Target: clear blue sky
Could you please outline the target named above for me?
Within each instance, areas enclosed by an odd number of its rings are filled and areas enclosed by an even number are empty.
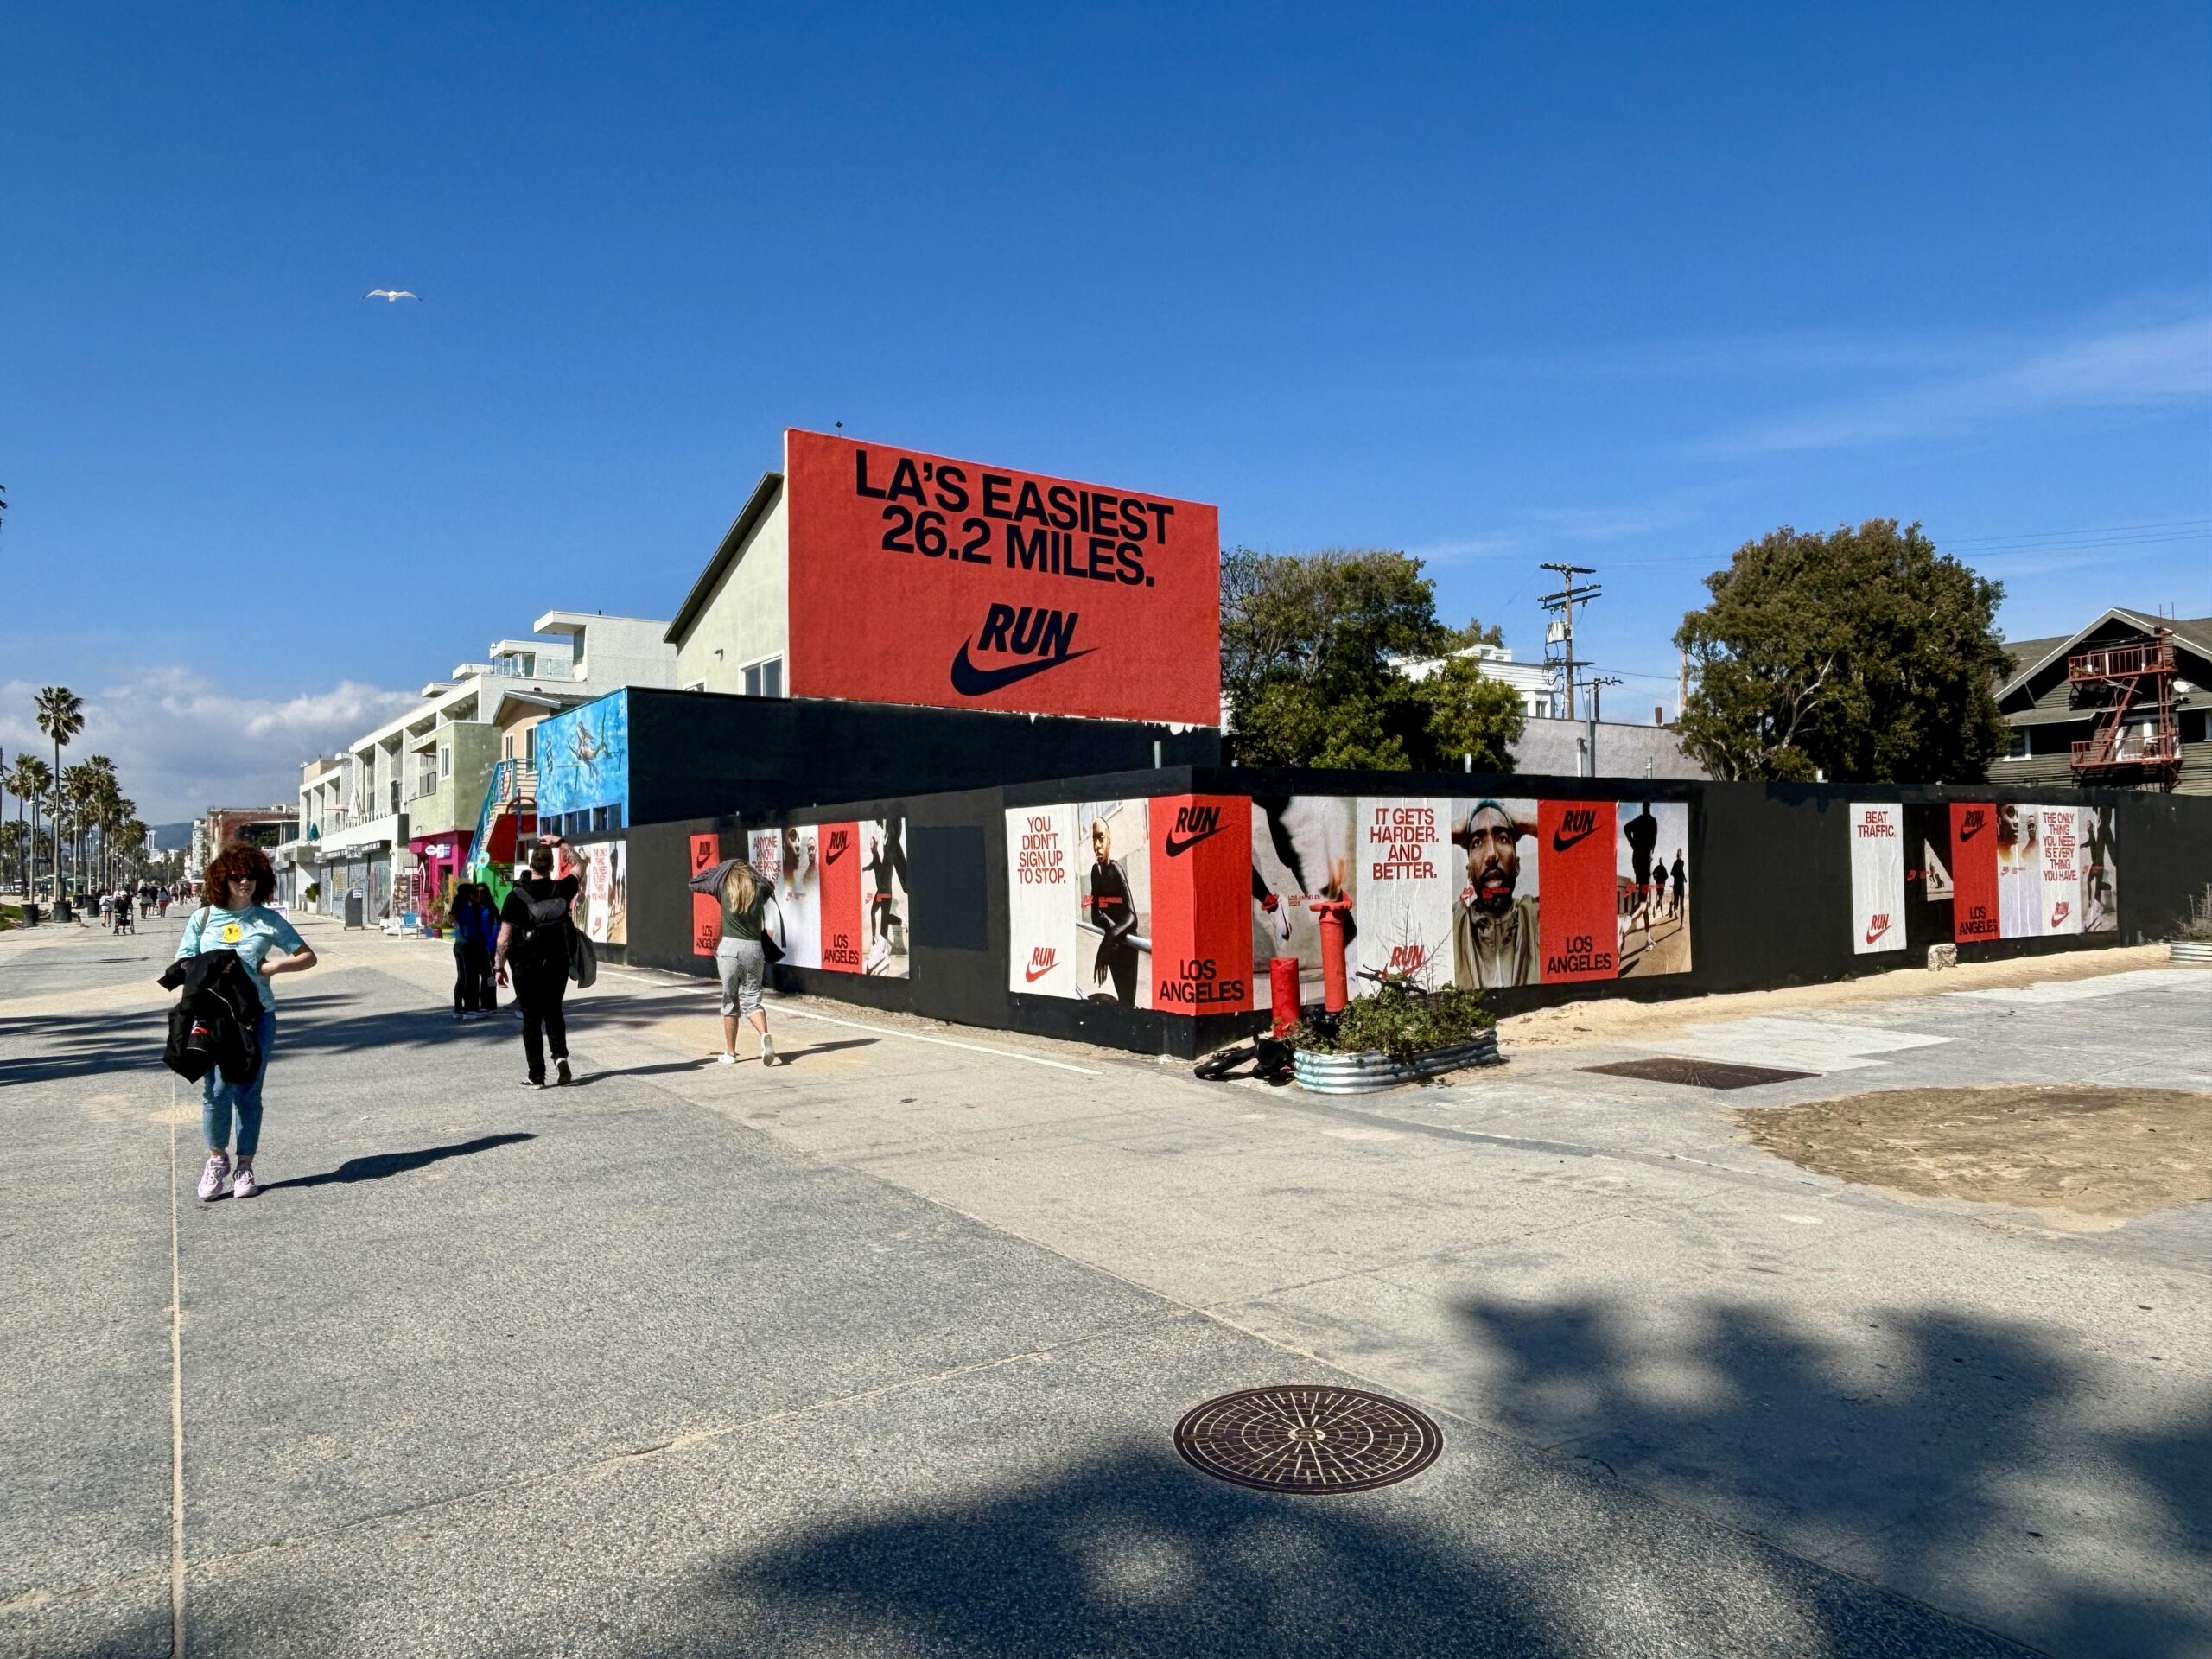
[[[2006,582],[2012,636],[2063,631],[2109,602],[2212,610],[2212,30],[2202,0],[2125,6],[1250,9],[448,7],[35,7],[10,15],[0,224],[1,746],[23,739],[18,683],[75,685],[151,811],[181,817],[215,794],[286,794],[306,753],[551,606],[667,616],[791,423],[1218,502],[1224,541],[1281,550],[1397,545],[1430,558],[1446,613],[1498,620],[1521,655],[1540,653],[1539,559],[1568,557],[1605,571],[1586,645],[1627,682],[1621,709],[1673,702],[1671,632],[1706,571],[1766,529],[1897,515]],[[420,305],[363,300],[383,285],[415,289]]]

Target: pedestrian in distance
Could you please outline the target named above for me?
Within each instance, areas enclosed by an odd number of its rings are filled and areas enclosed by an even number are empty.
[[[451,907],[455,964],[454,1009],[457,1020],[486,1016],[496,1010],[496,991],[493,976],[499,918],[491,902],[489,889],[480,884],[461,883],[456,886]]]
[[[502,909],[493,955],[497,982],[512,983],[523,1019],[527,1073],[522,1086],[544,1086],[546,1051],[550,1048],[559,1086],[571,1084],[563,1001],[568,982],[570,950],[570,910],[580,883],[574,874],[556,879],[552,874],[558,835],[543,837],[529,855],[529,873],[518,879]]]
[[[249,1082],[235,1085],[212,1070],[203,1081],[203,1132],[209,1155],[196,1191],[204,1202],[221,1197],[251,1198],[261,1189],[255,1166],[264,1114],[264,1092],[276,1036],[276,999],[269,981],[276,975],[302,971],[316,965],[317,956],[289,920],[265,906],[276,885],[266,853],[244,842],[233,842],[210,863],[200,883],[208,900],[188,918],[175,956],[178,960],[219,950],[232,950],[251,973],[263,1005],[255,1033],[262,1064]]]
[[[715,888],[721,899],[721,935],[716,951],[716,969],[721,989],[721,1007],[723,1043],[718,1062],[724,1065],[737,1063],[736,1036],[741,1018],[750,1023],[757,1033],[763,1065],[776,1065],[777,1057],[761,998],[767,964],[766,941],[771,936],[766,921],[767,908],[774,902],[769,881],[744,859],[732,859],[721,867]]]

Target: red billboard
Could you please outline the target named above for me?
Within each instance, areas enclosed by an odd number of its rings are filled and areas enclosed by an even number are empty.
[[[1957,943],[1991,942],[2002,937],[1999,915],[1997,810],[1993,803],[1955,803],[1951,804],[1951,875],[1954,887],[1953,906],[1954,935]]]
[[[1247,1011],[1252,1007],[1251,799],[1240,796],[1178,796],[1150,800],[1153,1007],[1167,1011],[1196,1014]]]
[[[796,696],[1205,725],[1219,723],[1219,552],[1217,510],[1211,506],[794,429],[785,432],[790,692]]]

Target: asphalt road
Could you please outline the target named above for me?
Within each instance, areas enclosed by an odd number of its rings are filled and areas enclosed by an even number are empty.
[[[1179,1071],[877,1020],[779,1020],[792,1065],[715,1067],[701,991],[613,971],[574,1011],[579,1087],[524,1090],[515,1025],[454,1023],[437,946],[312,931],[327,965],[284,982],[257,1199],[200,1204],[197,1095],[158,1064],[169,923],[124,939],[54,930],[0,937],[0,1086],[14,1175],[0,1227],[0,1651],[45,1656],[454,1654],[1637,1655],[2199,1654],[2212,1650],[2209,1205],[2071,1238],[2006,1217],[1840,1189],[1736,1143],[1714,1103],[1529,1060],[1481,1082],[1351,1106],[1195,1084]],[[1268,1496],[1206,1480],[1174,1457],[1173,1424],[1211,1395],[1287,1381],[1342,1381],[1413,1398],[1444,1425],[1442,1458],[1405,1484],[1325,1499]],[[1848,1022],[1926,1037],[1821,1080],[1839,1088],[2120,1063],[2067,1044],[2118,1045],[2144,1078],[2203,1088],[2204,988],[2177,983],[2074,1005],[2069,1036],[2037,1011],[1946,998]]]

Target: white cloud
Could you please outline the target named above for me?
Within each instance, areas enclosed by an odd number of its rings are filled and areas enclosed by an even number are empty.
[[[1785,451],[1839,448],[1963,433],[2000,422],[2058,412],[2171,408],[2212,398],[2212,313],[2088,333],[1977,372],[1928,380],[1893,394],[1841,402],[1724,435],[1695,447],[1707,458],[1729,458]]]
[[[238,695],[185,668],[145,670],[116,684],[78,690],[85,702],[86,728],[63,753],[64,766],[97,753],[114,760],[122,790],[149,823],[190,818],[215,804],[272,804],[296,800],[302,763],[346,742],[418,703],[418,696],[346,681],[329,690],[282,700]],[[51,760],[51,741],[37,729],[32,705],[37,685],[12,680],[0,684],[0,746],[11,760],[19,749]]]

